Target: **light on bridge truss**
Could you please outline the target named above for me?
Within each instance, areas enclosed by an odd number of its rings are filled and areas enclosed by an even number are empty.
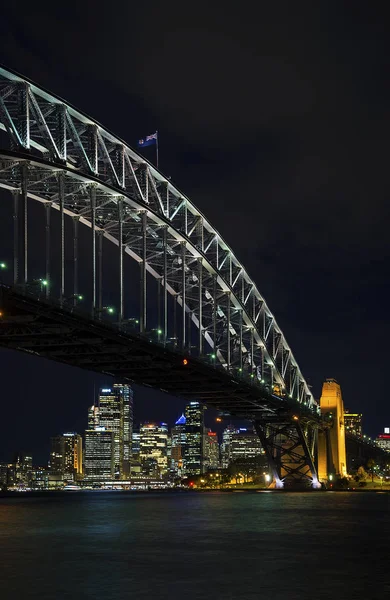
[[[5,269],[7,268],[7,264],[4,262],[0,262],[0,267],[1,269]]]

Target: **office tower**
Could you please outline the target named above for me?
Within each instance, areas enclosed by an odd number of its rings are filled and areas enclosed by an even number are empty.
[[[187,476],[198,475],[204,472],[203,458],[204,434],[204,406],[197,401],[188,403],[185,409],[185,414],[186,422],[185,426],[186,436],[185,461],[185,472]]]
[[[140,433],[139,429],[133,429],[132,440],[132,458],[135,460],[139,460],[140,450]]]
[[[82,475],[82,436],[76,433],[72,432],[63,434],[64,456],[64,478],[74,480]]]
[[[129,385],[118,383],[109,388],[104,388],[100,389],[99,398],[99,408],[98,413],[99,427],[103,427],[107,431],[112,431],[114,438],[114,470],[115,478],[122,479],[128,478],[130,471],[131,445],[132,441],[133,415],[133,391]]]
[[[85,457],[84,461],[85,473],[85,479],[92,481],[105,481],[114,479],[115,454],[114,445],[114,435],[113,431],[107,431],[102,427],[91,430],[85,430]]]
[[[0,463],[0,491],[4,491],[7,489],[8,483],[8,464],[6,463]]]
[[[16,485],[28,486],[31,478],[32,464],[32,458],[30,455],[26,455],[22,452],[17,452],[14,456],[11,468],[14,472],[13,476]]]
[[[64,460],[63,456],[64,454],[63,439],[61,435],[53,437],[50,438],[50,452],[49,467],[50,475],[54,478],[63,480]]]
[[[93,405],[88,410],[88,429],[91,430],[96,428],[99,427],[99,406]]]
[[[223,432],[221,448],[221,465],[224,469],[228,468],[231,461],[231,442],[233,434],[238,431],[236,428],[231,425],[228,425]]]
[[[379,447],[383,449],[383,450],[390,451],[390,430],[389,426],[384,428],[384,433],[378,435],[376,439],[376,443]]]
[[[173,473],[175,475],[179,477],[183,477],[185,473],[184,460],[186,445],[186,419],[183,413],[175,424],[171,431],[171,454],[170,469]]]
[[[230,458],[231,462],[243,461],[251,461],[255,462],[256,458],[263,454],[264,454],[259,438],[253,430],[254,429],[240,428],[231,434],[230,449]]]
[[[166,423],[145,423],[140,426],[140,458],[145,474],[151,475],[155,473],[161,475],[167,474],[168,465],[167,458],[167,450],[168,428]]]
[[[70,480],[74,481],[82,475],[82,436],[76,433],[71,432],[56,436],[51,438],[50,463],[50,473],[52,479],[63,480]]]
[[[47,468],[43,467],[35,467],[31,472],[31,477],[30,486],[32,490],[47,490],[49,487],[49,472]]]
[[[213,470],[217,469],[220,463],[219,456],[219,446],[217,433],[210,430],[205,432],[204,439],[204,471]]]
[[[345,432],[360,436],[362,435],[362,414],[358,413],[351,413],[345,408],[344,415],[344,422]]]

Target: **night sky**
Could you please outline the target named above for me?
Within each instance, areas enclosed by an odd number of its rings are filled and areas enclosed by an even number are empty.
[[[275,316],[317,398],[324,378],[333,376],[341,383],[346,408],[364,413],[364,431],[374,436],[390,423],[388,392],[389,338],[389,204],[388,157],[390,93],[388,71],[389,45],[382,6],[360,2],[270,3],[234,3],[233,7],[213,8],[211,3],[156,2],[152,0],[97,12],[97,3],[86,1],[65,7],[60,3],[17,3],[3,8],[0,24],[1,62],[62,97],[134,146],[138,138],[160,130],[160,168],[186,193],[221,233],[256,282]],[[9,460],[16,449],[32,452],[36,461],[46,462],[49,436],[65,430],[84,430],[87,408],[93,401],[94,387],[108,383],[107,378],[15,353],[1,351],[1,403],[0,460]],[[184,403],[148,389],[136,388],[136,418],[174,421]]]

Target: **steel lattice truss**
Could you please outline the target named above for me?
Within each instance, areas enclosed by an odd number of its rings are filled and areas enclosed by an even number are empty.
[[[98,268],[99,239],[103,236],[119,247],[120,295],[120,319],[125,320],[123,290],[123,252],[139,262],[141,275],[141,302],[140,333],[147,332],[147,298],[149,273],[156,279],[158,293],[154,292],[161,308],[161,326],[164,344],[171,336],[183,350],[193,343],[189,340],[191,328],[197,327],[197,354],[210,357],[236,376],[251,379],[254,385],[266,385],[282,397],[290,397],[317,412],[318,407],[279,326],[253,281],[220,235],[188,198],[154,167],[122,141],[88,117],[57,98],[17,75],[0,68],[0,127],[10,142],[10,150],[0,151],[0,186],[27,200],[27,196],[60,211],[62,232],[62,260],[64,255],[64,216],[69,215],[73,220],[75,232],[79,222],[92,229],[93,273],[93,308],[99,307]],[[173,323],[168,311],[169,298],[174,298],[175,318]],[[64,274],[62,265],[61,298],[64,293]],[[19,271],[14,278],[23,279]]]

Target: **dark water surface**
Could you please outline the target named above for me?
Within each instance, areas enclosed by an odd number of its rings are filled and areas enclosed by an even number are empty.
[[[0,599],[101,599],[106,600],[159,598],[164,599],[299,599],[319,598],[372,600],[390,598],[390,495],[385,493],[220,493],[136,494],[116,492],[70,492],[42,497],[20,496],[0,499]]]

